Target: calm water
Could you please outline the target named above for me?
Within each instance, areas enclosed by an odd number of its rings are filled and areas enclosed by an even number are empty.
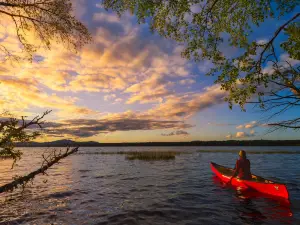
[[[143,161],[127,161],[124,155],[73,155],[48,170],[48,176],[40,176],[35,179],[31,188],[26,188],[22,195],[19,190],[10,194],[0,195],[0,224],[145,224],[271,224],[300,224],[300,154],[276,154],[248,155],[252,165],[252,172],[259,175],[286,183],[291,197],[291,206],[287,205],[277,201],[261,197],[249,198],[240,195],[231,189],[222,187],[218,180],[214,178],[209,166],[210,161],[232,167],[237,157],[234,153],[200,153],[195,151],[201,149],[240,149],[241,147],[124,147],[111,148],[81,148],[79,152],[146,150],[183,150],[192,152],[192,154],[184,154],[176,156],[176,160],[147,162]],[[47,149],[43,148],[24,148],[25,155],[15,168],[11,170],[11,160],[0,161],[0,185],[12,180],[12,176],[25,174],[39,167],[41,163],[41,154]],[[300,147],[242,147],[246,150],[296,150],[300,151]]]

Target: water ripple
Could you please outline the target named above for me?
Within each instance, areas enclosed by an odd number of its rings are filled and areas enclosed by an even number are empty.
[[[55,166],[48,172],[49,176],[40,176],[35,179],[33,185],[22,193],[18,191],[11,194],[1,194],[0,199],[0,224],[110,224],[210,224],[235,225],[246,224],[259,224],[263,225],[284,224],[300,224],[300,186],[298,181],[299,173],[298,165],[300,160],[300,154],[265,154],[249,154],[253,172],[264,177],[277,179],[286,183],[291,196],[291,205],[285,205],[276,201],[259,197],[252,198],[246,197],[230,189],[226,188],[213,176],[209,166],[211,160],[226,166],[233,166],[237,156],[232,153],[196,153],[197,147],[178,148],[174,147],[158,148],[150,147],[128,148],[104,148],[100,151],[136,151],[141,149],[150,150],[167,150],[178,151],[186,150],[195,153],[179,155],[174,161],[156,161],[152,162],[128,161],[116,155],[101,155],[97,157],[87,154],[75,155],[66,159],[61,163]],[[10,181],[14,175],[22,175],[36,168],[40,165],[39,153],[44,152],[40,149],[26,149],[24,156],[18,167],[10,169],[11,164],[5,160],[0,166],[1,184]],[[96,152],[96,148],[85,148],[85,152]],[[253,147],[253,151],[264,150],[257,147]],[[298,150],[289,148],[288,151]],[[47,178],[47,183],[42,182]],[[273,152],[275,147],[271,147]]]

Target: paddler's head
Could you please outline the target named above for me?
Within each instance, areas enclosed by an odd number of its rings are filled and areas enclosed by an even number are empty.
[[[239,152],[239,156],[242,158],[246,158],[246,152],[244,150],[240,150]]]

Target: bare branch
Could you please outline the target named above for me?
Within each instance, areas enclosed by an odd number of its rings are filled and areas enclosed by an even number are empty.
[[[62,159],[76,152],[77,152],[79,147],[75,147],[77,148],[73,148],[71,151],[67,152],[67,150],[64,154],[60,154],[51,158],[51,161],[47,162],[47,164],[43,166],[39,169],[35,171],[34,171],[27,175],[22,177],[20,177],[12,182],[4,185],[0,187],[0,193],[1,193],[14,190],[15,189],[19,186],[23,186],[27,184],[30,180],[33,180],[36,175],[40,174],[44,174],[46,170],[52,166],[57,163]]]

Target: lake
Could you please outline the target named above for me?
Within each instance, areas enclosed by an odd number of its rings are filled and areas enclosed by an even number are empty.
[[[300,224],[300,147],[207,147],[197,146],[195,147],[110,147],[80,148],[79,152],[92,154],[77,154],[70,156],[48,170],[47,175],[40,175],[22,192],[20,190],[0,195],[0,224],[165,224],[231,224]],[[237,158],[237,153],[214,152],[214,150],[238,150],[243,149],[247,151],[262,151],[266,154],[249,154],[252,173],[287,184],[290,195],[291,205],[284,204],[280,201],[261,197],[246,197],[229,188],[225,188],[214,176],[209,165],[210,161],[226,166],[233,167]],[[26,174],[40,167],[42,162],[41,153],[51,150],[47,148],[20,148],[25,152],[23,157],[12,170],[12,161],[7,159],[0,161],[0,185],[10,182],[13,176]],[[191,154],[178,154],[174,160],[159,161],[126,160],[125,155],[109,155],[93,154],[102,151],[185,151]],[[284,154],[285,151],[299,151],[299,154]],[[280,151],[281,154],[268,154],[267,151]],[[210,150],[213,152],[202,152],[198,150]]]

